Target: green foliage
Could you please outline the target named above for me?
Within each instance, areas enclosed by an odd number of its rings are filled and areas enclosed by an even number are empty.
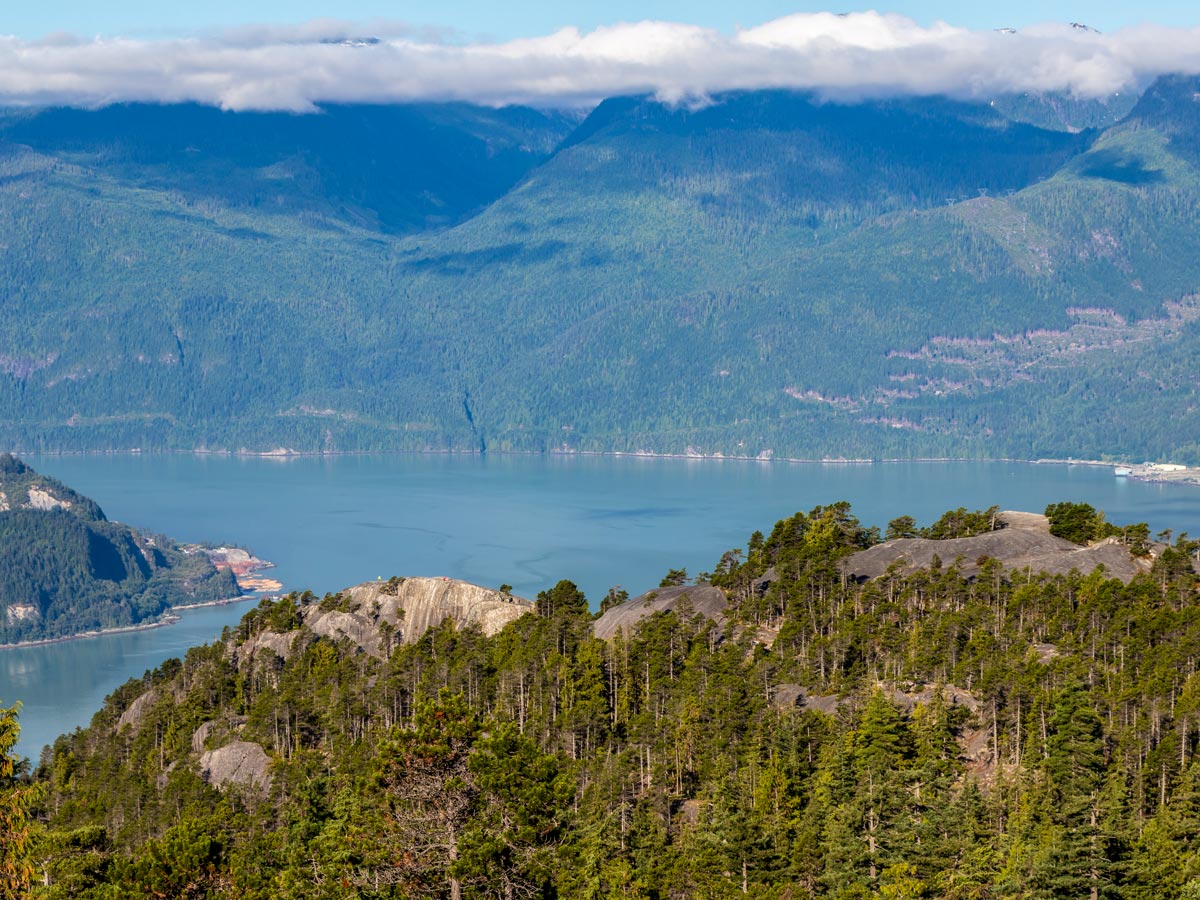
[[[968,537],[996,530],[1004,526],[998,517],[1000,511],[998,506],[992,506],[985,510],[968,511],[962,507],[945,513],[928,528],[923,530],[920,536],[938,540]]]
[[[913,538],[920,537],[921,533],[916,521],[912,516],[904,515],[888,522],[885,534],[885,540]]]
[[[678,586],[686,584],[688,580],[688,574],[686,569],[669,569],[667,573],[660,582],[659,587],[665,587]]]
[[[1108,535],[1108,524],[1102,514],[1086,503],[1061,502],[1047,505],[1045,513],[1050,522],[1050,532],[1078,544],[1087,544]]]
[[[1125,526],[1117,526],[1106,521],[1103,511],[1095,510],[1090,504],[1064,501],[1048,505],[1044,513],[1050,521],[1050,533],[1078,544],[1086,544],[1109,537],[1116,537],[1136,555],[1145,556],[1150,552],[1150,539],[1149,526],[1145,523],[1137,523]]]
[[[30,810],[39,798],[39,786],[30,784],[18,777],[17,759],[11,754],[20,732],[17,722],[18,705],[6,708],[0,707],[0,897],[4,900],[21,900],[26,897],[32,883],[34,872],[31,855],[31,833]]]
[[[1179,900],[1192,894],[1200,877],[1200,615],[1186,535],[1175,542],[1172,560],[1126,584],[1097,574],[1004,574],[995,564],[967,582],[953,565],[860,584],[839,576],[838,559],[879,538],[839,502],[785,518],[716,568],[731,601],[721,625],[685,609],[652,615],[607,643],[591,636],[592,615],[577,587],[565,579],[539,597],[539,608],[494,635],[444,625],[378,656],[295,627],[288,659],[243,649],[257,633],[294,624],[297,604],[326,603],[310,595],[261,604],[222,643],[194,650],[116,691],[88,729],[60,738],[37,769],[41,830],[30,849],[47,884],[33,886],[34,897],[443,898],[818,898],[869,897],[994,900],[1096,897]],[[198,754],[237,740],[257,742],[271,757],[269,792],[215,787],[198,777]],[[138,722],[118,727],[118,719],[141,697]]]

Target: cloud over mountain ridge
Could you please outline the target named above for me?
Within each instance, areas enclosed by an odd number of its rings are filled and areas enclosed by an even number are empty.
[[[361,26],[333,21],[239,29],[199,37],[156,40],[99,37],[88,40],[59,35],[36,41],[0,36],[0,104],[100,106],[116,102],[198,102],[232,110],[312,110],[320,103],[461,100],[490,105],[587,106],[607,96],[646,93],[671,101],[698,102],[719,91],[767,88],[810,89],[831,99],[943,94],[968,99],[1023,92],[1063,92],[1093,98],[1141,85],[1164,73],[1200,74],[1200,29],[1142,25],[1104,34],[1072,25],[1041,25],[1016,32],[968,30],[940,22],[927,27],[900,15],[862,12],[849,14],[799,13],[728,34],[694,25],[656,21],[616,24],[585,32],[568,27],[548,35],[493,44],[450,42],[437,33],[389,22]]]

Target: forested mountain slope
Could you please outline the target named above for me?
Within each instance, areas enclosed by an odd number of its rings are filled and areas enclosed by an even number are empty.
[[[43,880],[33,897],[310,897],[832,898],[1187,898],[1200,887],[1200,758],[1196,542],[1155,546],[1149,570],[1122,583],[1103,574],[1008,572],[994,559],[967,580],[953,560],[860,582],[843,577],[840,564],[880,539],[840,503],[797,514],[720,557],[710,578],[729,600],[718,622],[679,602],[601,640],[593,636],[594,616],[573,583],[562,581],[499,631],[436,625],[413,644],[387,640],[393,613],[360,593],[266,600],[223,638],[120,688],[86,730],[62,738],[43,756],[35,777],[43,791],[31,857]],[[998,523],[993,513],[955,510],[919,533],[952,543]],[[1051,530],[1085,539],[1108,527],[1090,507],[1064,503],[1048,509]],[[373,617],[379,634],[315,632],[305,624],[340,616]],[[901,516],[888,532],[912,533],[916,523]],[[401,597],[405,581],[381,586]]]
[[[377,179],[372,169],[288,183],[273,207],[250,149],[218,146],[203,158],[226,162],[181,167],[163,162],[187,142],[107,142],[138,109],[95,118],[74,145],[60,136],[76,112],[12,123],[0,192],[5,327],[0,332],[0,440],[19,447],[89,448],[579,450],[724,453],[750,456],[1115,455],[1200,461],[1193,385],[1200,278],[1200,184],[1194,79],[1163,79],[1115,127],[1077,134],[1020,124],[995,109],[932,98],[840,105],[780,91],[727,95],[700,109],[672,108],[644,99],[608,100],[502,197],[454,226],[397,237],[383,232],[414,226],[399,200],[363,206],[361,187]],[[513,112],[478,116],[458,131],[509,148],[546,145],[558,125]],[[261,126],[273,153],[314,126],[283,116],[284,128]],[[221,191],[229,160],[258,187]],[[188,123],[224,113],[173,112]]]
[[[394,235],[454,224],[492,202],[552,152],[574,125],[574,117],[514,107],[499,110],[461,104],[329,105],[314,114],[232,113],[197,105],[118,104],[96,110],[56,109],[10,113],[0,118],[0,140],[101,173],[130,187],[171,192],[190,204],[252,209],[267,215],[308,215],[314,224],[322,218],[336,218]]]
[[[167,537],[143,535],[122,524],[108,521],[97,504],[51,478],[43,477],[13,456],[0,453],[0,644],[62,637],[99,629],[133,625],[157,618],[175,604],[211,601],[239,596],[240,589],[230,571],[218,571],[202,551],[186,552]]]

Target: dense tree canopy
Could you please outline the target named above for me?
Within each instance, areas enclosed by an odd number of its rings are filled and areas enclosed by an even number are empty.
[[[880,539],[843,503],[793,515],[720,559],[713,576],[731,597],[723,625],[682,604],[604,642],[591,636],[592,613],[575,585],[562,580],[539,597],[538,608],[493,636],[445,624],[378,657],[298,626],[296,603],[342,608],[344,597],[289,597],[258,609],[220,643],[197,649],[115,692],[89,729],[60,738],[39,761],[37,780],[45,789],[32,856],[46,878],[35,897],[218,897],[669,898],[1101,898],[1185,900],[1200,890],[1200,613],[1192,543],[1155,546],[1156,568],[1126,584],[1095,573],[1005,575],[994,559],[969,581],[952,564],[860,584],[842,577],[837,560]],[[209,784],[198,773],[200,752],[253,741],[270,755],[269,787]],[[288,658],[251,649],[275,629],[295,629]],[[133,724],[117,726],[119,716],[145,695]]]

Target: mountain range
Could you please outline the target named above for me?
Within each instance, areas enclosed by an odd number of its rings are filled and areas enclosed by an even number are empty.
[[[223,112],[198,106],[116,105],[99,110],[12,111],[0,119],[0,280],[0,443],[26,450],[168,449],[337,451],[386,450],[649,452],[759,457],[1078,456],[1200,461],[1194,381],[1200,313],[1200,80],[1168,76],[1138,95],[1087,103],[1060,97],[1006,97],[975,104],[928,96],[844,104],[785,90],[729,93],[692,108],[636,96],[606,100],[587,115],[465,105],[331,106],[314,115]]]

